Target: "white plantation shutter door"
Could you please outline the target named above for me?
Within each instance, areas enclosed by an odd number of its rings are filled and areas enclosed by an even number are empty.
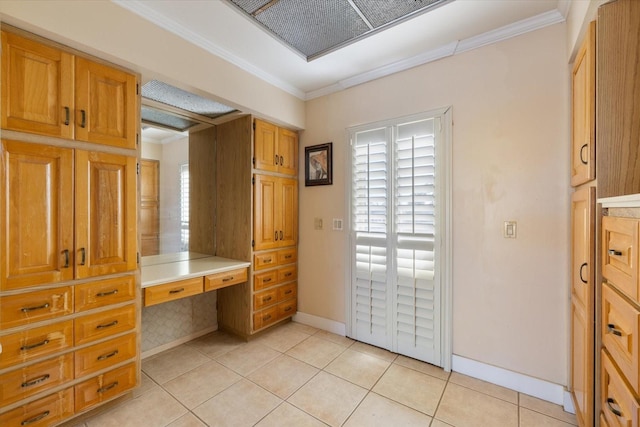
[[[437,241],[436,141],[437,137],[434,127],[439,127],[439,118],[430,117],[352,133],[352,238],[351,329],[353,338],[440,366],[440,288],[437,268]]]

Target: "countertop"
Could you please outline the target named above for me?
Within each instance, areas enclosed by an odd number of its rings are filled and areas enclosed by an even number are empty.
[[[143,257],[141,265],[141,276],[142,288],[168,283],[173,281],[214,274],[241,268],[246,268],[250,266],[250,262],[236,260],[191,252],[181,252],[181,253],[150,256]]]

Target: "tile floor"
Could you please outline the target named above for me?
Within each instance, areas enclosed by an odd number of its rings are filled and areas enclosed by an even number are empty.
[[[289,322],[248,343],[221,332],[216,332],[146,359],[142,361],[143,380],[133,399],[85,421],[77,427],[140,426],[147,427],[234,426],[357,426],[490,427],[567,427],[576,424],[575,417],[556,405],[456,373],[447,373],[439,368],[343,337],[293,322]]]

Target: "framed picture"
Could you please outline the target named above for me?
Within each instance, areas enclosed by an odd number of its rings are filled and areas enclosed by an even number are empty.
[[[305,147],[305,186],[326,185],[332,185],[332,142],[323,144]]]

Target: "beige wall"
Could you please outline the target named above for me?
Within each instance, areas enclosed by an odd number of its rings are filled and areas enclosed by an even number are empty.
[[[567,46],[569,57],[569,62],[573,62],[590,22],[596,19],[598,6],[610,0],[580,0],[576,1],[572,1],[566,17],[567,33]]]
[[[453,113],[453,346],[454,354],[560,384],[566,384],[569,283],[569,91],[565,24],[558,24],[538,31],[419,67],[337,93],[307,102],[307,127],[301,138],[303,146],[334,141],[334,185],[321,187],[300,187],[299,311],[341,322],[346,322],[345,292],[348,267],[348,232],[314,230],[313,219],[320,216],[328,226],[332,218],[343,218],[348,223],[344,181],[347,158],[347,127],[449,106]],[[502,238],[502,227],[505,220],[516,220],[518,225],[517,240]]]

